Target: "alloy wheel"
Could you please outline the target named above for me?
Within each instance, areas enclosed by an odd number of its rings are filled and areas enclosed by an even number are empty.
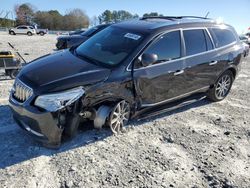
[[[115,134],[119,133],[122,129],[127,123],[129,119],[130,115],[130,107],[129,103],[128,103],[124,100],[116,104],[116,105],[110,115],[110,127],[113,133]]]
[[[218,99],[222,99],[225,98],[229,91],[231,86],[231,81],[232,83],[231,77],[227,74],[223,76],[222,76],[217,83],[215,91],[216,96]]]

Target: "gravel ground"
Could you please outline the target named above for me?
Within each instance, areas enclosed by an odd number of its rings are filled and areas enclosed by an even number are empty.
[[[237,187],[241,188],[250,186],[250,83],[250,58],[242,64],[242,71],[233,86],[231,93],[224,101],[217,103],[212,103],[204,99],[183,107],[152,118],[135,122],[131,122],[125,133],[113,137],[108,130],[81,130],[77,137],[70,141],[65,142],[59,150],[50,150],[42,147],[24,134],[22,130],[13,122],[7,101],[9,91],[14,81],[1,79],[0,84],[0,187],[108,187],[219,187],[230,188]],[[47,35],[43,37],[37,36],[11,36],[0,34],[0,51],[8,40],[19,49],[22,54],[29,53],[25,58],[31,60],[47,53],[53,52],[56,37]]]

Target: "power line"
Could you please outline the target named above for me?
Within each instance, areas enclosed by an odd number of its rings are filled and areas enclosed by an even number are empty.
[[[3,14],[4,10],[2,10],[0,14],[0,18],[2,14]]]

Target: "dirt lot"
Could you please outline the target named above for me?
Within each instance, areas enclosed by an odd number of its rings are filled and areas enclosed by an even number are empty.
[[[204,99],[181,108],[152,118],[135,122],[131,122],[125,133],[113,137],[108,130],[82,130],[75,139],[64,143],[59,150],[50,150],[42,147],[24,134],[22,130],[12,121],[7,99],[13,80],[6,80],[2,77],[0,83],[0,187],[108,187],[226,187],[250,187],[250,58],[242,64],[242,71],[233,86],[231,93],[224,101],[217,103],[212,103]],[[6,41],[12,42],[19,49],[22,54],[26,53],[30,55],[23,55],[28,61],[47,53],[53,52],[56,36],[34,36],[30,37],[24,36],[9,36],[5,34],[0,34],[0,50],[6,49]]]

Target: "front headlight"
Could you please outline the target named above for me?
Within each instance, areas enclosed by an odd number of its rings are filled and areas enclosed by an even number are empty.
[[[63,92],[50,94],[38,96],[36,100],[35,101],[35,105],[44,109],[48,111],[53,112],[57,111],[73,103],[81,97],[84,93],[84,91],[82,87],[78,87],[80,88],[77,88],[69,90]]]

